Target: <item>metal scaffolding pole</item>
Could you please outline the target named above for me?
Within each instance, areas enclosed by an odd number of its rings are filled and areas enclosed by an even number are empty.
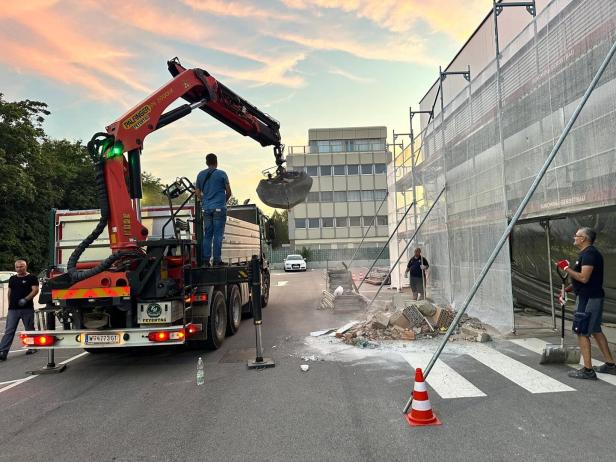
[[[446,186],[444,186],[439,193],[431,206],[414,233],[407,243],[404,249],[401,254],[396,261],[392,266],[380,285],[376,293],[366,308],[369,308],[378,296],[384,285],[387,278],[398,264],[402,257],[405,253],[408,248],[413,241],[416,235],[425,221],[428,217],[442,195],[445,192]]]
[[[361,241],[359,245],[356,249],[351,259],[348,264],[343,263],[346,269],[349,269],[362,245],[370,230],[375,223],[382,206],[388,198],[389,192],[387,191],[376,212],[373,218],[372,222],[364,234]]]
[[[396,233],[399,227],[412,207],[413,207],[413,202],[407,208],[403,216],[398,223],[385,244],[373,262],[371,266],[364,276],[364,277],[357,288],[358,292],[368,275],[373,268],[380,257],[389,244],[391,240]]]
[[[491,254],[461,307],[457,313],[437,350],[432,357],[424,372],[424,377],[427,377],[450,337],[491,267],[511,232],[544,176],[574,124],[600,79],[612,58],[616,52],[616,42],[614,42],[608,53],[572,115],[564,129],[533,182]],[[406,405],[403,412],[406,413],[410,407],[412,402],[412,395]]]

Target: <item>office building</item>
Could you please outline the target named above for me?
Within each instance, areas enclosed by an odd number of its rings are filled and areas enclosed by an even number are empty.
[[[387,130],[385,126],[373,127],[309,129],[308,146],[290,146],[287,153],[287,166],[292,170],[305,170],[313,179],[313,185],[305,202],[294,207],[289,213],[289,234],[291,246],[297,249],[304,247],[312,249],[337,249],[357,247],[366,233],[366,237],[362,247],[382,247],[388,239],[386,164],[391,160],[386,143]]]

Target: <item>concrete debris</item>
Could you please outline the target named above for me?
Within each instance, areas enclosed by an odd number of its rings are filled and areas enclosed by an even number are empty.
[[[309,334],[313,337],[316,337],[324,335],[331,333],[337,329],[326,329],[312,332]]]
[[[305,364],[301,364],[303,365],[300,365],[300,369],[304,372],[307,372],[309,369],[309,365]]]
[[[323,359],[318,356],[314,355],[309,355],[311,356],[303,356],[300,358],[304,361],[324,361],[324,359]]]
[[[367,299],[358,293],[355,289],[351,274],[348,270],[336,269],[327,269],[327,289],[323,291],[319,309],[325,310],[346,311],[353,311],[364,310],[367,305]]]
[[[387,285],[391,284],[391,279],[389,275],[389,268],[385,267],[376,267],[371,270],[369,274],[365,278],[365,282],[374,285]]]
[[[430,339],[446,333],[457,313],[448,306],[436,306],[426,301],[418,302],[400,297],[396,300],[394,295],[394,304],[386,305],[378,311],[367,314],[363,321],[355,321],[340,328],[333,335],[341,339],[344,343],[362,348],[375,348],[379,341],[392,340],[412,341],[418,339]],[[463,315],[460,323],[449,341],[462,340],[481,342],[490,341],[490,337],[479,320]]]
[[[372,326],[378,329],[384,329],[388,327],[389,326],[390,316],[392,316],[388,314],[383,312],[378,312],[374,314]]]

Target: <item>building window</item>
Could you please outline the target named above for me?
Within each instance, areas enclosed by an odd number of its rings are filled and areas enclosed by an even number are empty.
[[[318,167],[316,166],[307,166],[306,168],[306,172],[309,176],[314,177],[316,177],[318,174]]]
[[[331,152],[343,152],[344,150],[345,145],[344,140],[330,140],[330,148]]]
[[[318,203],[319,201],[319,192],[309,192],[307,196],[306,201],[308,203]]]
[[[383,189],[377,189],[375,190],[374,191],[374,199],[377,201],[381,201],[385,198],[387,194],[387,190]]]
[[[346,174],[346,170],[345,165],[334,165],[333,167],[333,171],[334,175],[339,176],[343,176]]]
[[[319,153],[326,153],[330,152],[330,149],[329,140],[325,140],[321,141],[317,141],[317,149]]]
[[[345,191],[336,191],[332,194],[334,194],[334,202],[347,202],[347,192]]]
[[[361,164],[361,174],[364,175],[368,175],[373,173],[373,164]]]
[[[348,175],[358,175],[359,173],[359,166],[356,164],[352,164],[347,166],[347,171]]]
[[[374,201],[374,191],[372,190],[362,190],[361,193],[361,201]]]
[[[388,219],[386,215],[379,215],[381,216],[377,216],[377,225],[387,225],[388,223]]]
[[[355,217],[349,217],[349,223],[351,227],[357,227],[361,226],[361,217],[357,216]]]
[[[323,228],[330,228],[334,227],[334,218],[332,217],[324,217],[322,218],[321,219]]]
[[[385,174],[386,172],[386,164],[382,163],[376,163],[378,164],[374,164],[374,173],[377,174]]]
[[[360,201],[361,199],[360,191],[358,190],[349,190],[351,191],[347,191],[347,199],[349,202],[353,202]]]
[[[306,221],[303,217],[302,219],[295,219],[295,228],[298,229],[302,229],[306,228]]]
[[[320,166],[320,172],[321,176],[331,176],[332,172],[332,166],[330,165],[324,165]]]
[[[320,202],[332,202],[333,200],[333,192],[331,191],[323,191],[319,194],[321,194],[320,200],[322,201]]]
[[[336,217],[336,227],[342,228],[346,228],[348,225],[348,217]]]
[[[364,216],[362,217],[363,221],[363,226],[366,227],[370,227],[374,225],[373,223],[374,217],[375,216]]]
[[[312,228],[313,229],[315,228],[319,228],[320,222],[319,218],[309,218],[308,221],[308,228]]]

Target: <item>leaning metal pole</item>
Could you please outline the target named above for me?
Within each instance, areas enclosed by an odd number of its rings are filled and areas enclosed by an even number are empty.
[[[347,265],[343,263],[346,268],[349,269],[354,261],[355,258],[364,241],[373,225],[375,225],[377,217],[383,205],[388,198],[389,192],[386,192],[385,196],[381,202],[376,212],[370,225],[367,229],[362,238],[359,245],[356,249],[351,259]]]
[[[615,41],[590,84],[555,145],[538,173],[529,189],[497,244],[474,284],[469,293],[442,340],[437,350],[431,359],[424,372],[424,378],[427,377],[452,333],[484,279],[511,232],[544,176],[563,143],[604,72],[613,56],[616,52],[616,43]],[[403,412],[407,414],[412,402],[412,395],[404,408]]]
[[[366,308],[369,308],[378,296],[384,285],[387,279],[396,267],[401,259],[405,254],[408,248],[421,228],[421,227],[426,220],[444,192],[445,192],[446,186],[444,186],[436,198],[426,214],[417,227],[411,238],[408,241],[405,247],[394,264],[391,267],[388,273],[383,280],[380,285],[376,293]]]
[[[377,256],[368,270],[357,288],[358,292],[361,287],[373,268],[380,257],[386,248],[388,247],[389,243],[396,233],[398,229],[411,209],[415,203],[411,203],[407,208],[403,216],[400,220],[384,245],[381,249]]]

